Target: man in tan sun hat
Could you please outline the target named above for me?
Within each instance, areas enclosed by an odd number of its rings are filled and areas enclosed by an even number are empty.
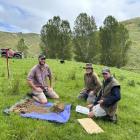
[[[101,87],[101,83],[97,75],[94,71],[91,63],[87,63],[85,67],[83,67],[86,71],[84,75],[84,80],[85,86],[83,90],[81,91],[79,96],[78,97],[79,99],[83,98],[86,99],[88,104],[93,103],[97,95],[97,94]]]

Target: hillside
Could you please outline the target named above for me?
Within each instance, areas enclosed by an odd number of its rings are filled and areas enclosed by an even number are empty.
[[[132,45],[129,51],[129,59],[128,63],[126,67],[129,69],[129,68],[138,71],[140,70],[140,17],[138,17],[133,19],[127,20],[122,22],[129,31],[130,38],[132,42]]]
[[[14,48],[12,49],[16,50],[16,46],[18,42],[19,38],[20,40],[21,34],[19,33],[14,33],[4,32],[0,32],[0,48]],[[24,39],[26,44],[29,48],[29,51],[28,49],[29,56],[35,56],[40,50],[39,44],[40,40],[39,35],[34,33],[25,33],[27,34],[22,34],[22,36]]]
[[[47,140],[109,140],[140,140],[140,103],[140,74],[119,69],[115,68],[111,68],[112,72],[119,81],[121,85],[121,93],[122,99],[119,103],[118,114],[118,118],[119,120],[117,124],[113,124],[109,122],[98,119],[94,119],[95,121],[105,132],[101,134],[97,134],[89,135],[85,131],[80,125],[77,120],[78,119],[87,117],[87,116],[75,112],[76,105],[81,105],[86,106],[86,102],[83,100],[79,101],[77,98],[79,92],[83,87],[83,80],[84,68],[83,70],[84,63],[77,63],[72,61],[68,61],[64,64],[60,64],[58,60],[46,60],[53,72],[54,81],[53,82],[54,88],[61,98],[59,100],[72,105],[70,120],[65,124],[52,123],[47,121],[43,121],[34,119],[23,118],[18,115],[13,114],[9,116],[4,115],[2,112],[3,109],[14,104],[26,95],[26,93],[30,91],[29,87],[27,86],[26,79],[28,73],[31,68],[37,63],[37,59],[26,59],[18,60],[10,59],[10,75],[11,77],[8,81],[7,76],[5,59],[0,58],[0,64],[1,68],[0,75],[0,111],[0,136],[1,140]],[[102,67],[98,65],[94,65],[94,69],[100,77],[102,79],[101,71]],[[54,102],[54,100],[48,100]]]

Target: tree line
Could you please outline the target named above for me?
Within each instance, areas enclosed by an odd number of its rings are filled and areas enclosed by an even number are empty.
[[[42,26],[41,31],[41,40],[40,45],[42,52],[48,56],[48,58],[57,59],[64,59],[69,60],[74,58],[76,61],[89,62],[96,64],[100,64],[110,66],[115,66],[120,68],[126,64],[128,59],[128,50],[131,44],[131,42],[129,39],[129,34],[127,29],[112,16],[107,16],[104,21],[102,26],[98,29],[95,20],[93,16],[90,16],[85,13],[80,13],[75,20],[73,30],[71,29],[69,21],[61,19],[59,16],[55,16],[51,19],[48,20],[46,24]]]

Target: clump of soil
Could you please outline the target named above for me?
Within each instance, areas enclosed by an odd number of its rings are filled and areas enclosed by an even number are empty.
[[[64,107],[65,107],[64,103],[59,102],[54,104],[52,107],[47,107],[42,104],[40,105],[39,106],[34,104],[34,100],[32,99],[28,99],[23,103],[19,104],[14,107],[13,112],[18,113],[22,113],[22,114],[34,112],[39,113],[43,113],[41,114],[52,112],[59,113],[63,111],[64,111]]]
[[[24,103],[16,105],[14,109],[13,108],[13,112],[20,113],[29,113],[33,112],[40,113],[46,113],[50,112],[49,109],[50,108],[47,108],[43,105],[38,106],[34,104],[34,100],[30,99],[29,99],[24,102]]]
[[[64,112],[64,107],[65,107],[64,103],[59,102],[55,104],[54,104],[50,110],[53,112],[58,113],[62,112],[63,110]]]

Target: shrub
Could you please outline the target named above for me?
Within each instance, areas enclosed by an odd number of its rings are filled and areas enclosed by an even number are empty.
[[[3,72],[0,77],[5,77],[5,73]]]
[[[16,95],[20,94],[20,80],[18,79],[15,80],[11,82],[13,82],[11,87],[10,92],[12,95]]]
[[[76,80],[76,71],[71,71],[69,74],[68,79],[72,80]]]
[[[140,85],[140,82],[137,82],[137,85]]]
[[[135,86],[135,81],[133,80],[128,80],[128,86],[136,87]]]
[[[120,81],[122,81],[127,78],[123,75],[121,75],[118,77]]]

